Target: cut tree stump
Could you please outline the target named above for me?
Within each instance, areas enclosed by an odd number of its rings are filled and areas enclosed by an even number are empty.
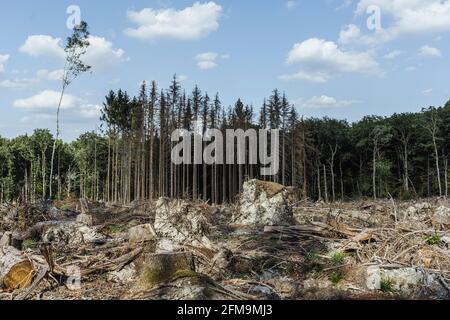
[[[22,248],[23,240],[20,234],[16,233],[9,232],[5,232],[0,238],[0,247],[9,246],[11,246],[19,250],[23,249]]]
[[[163,253],[161,254],[150,254],[145,256],[140,282],[140,286],[143,287],[150,288],[159,284],[172,281],[179,277],[187,277],[195,275],[195,263],[192,255],[187,253]]]
[[[157,237],[157,235],[152,225],[150,224],[143,224],[145,225],[140,225],[130,228],[128,233],[129,235],[129,242],[133,244],[142,243],[149,241],[155,240]]]
[[[84,198],[82,198],[79,200],[80,204],[80,209],[82,214],[88,214],[89,212],[89,206],[87,200]]]
[[[13,247],[9,246],[0,247],[0,286],[8,291],[12,291],[28,287],[32,282],[35,272],[32,262],[21,252]]]

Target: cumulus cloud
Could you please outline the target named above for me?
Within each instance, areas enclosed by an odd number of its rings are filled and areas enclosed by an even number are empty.
[[[218,66],[218,60],[221,59],[229,59],[230,57],[229,55],[225,54],[220,54],[213,52],[207,52],[199,54],[195,57],[196,62],[197,60],[197,65],[200,69],[205,70],[212,69]]]
[[[319,96],[315,96],[304,102],[302,100],[298,106],[303,109],[331,109],[336,108],[347,107],[351,106],[362,102],[358,100],[339,100],[333,97],[325,95],[321,95]]]
[[[31,86],[38,83],[40,81],[36,78],[15,78],[13,79],[8,79],[0,81],[0,87],[4,88],[13,89],[23,89]]]
[[[28,98],[20,99],[14,101],[13,106],[20,109],[25,109],[29,111],[47,109],[56,108],[58,105],[61,93],[56,91],[50,90],[45,90],[37,94]],[[77,107],[80,103],[81,99],[69,94],[65,94],[61,104],[61,109],[69,109]]]
[[[292,9],[297,5],[297,1],[293,0],[290,0],[286,2],[286,6],[288,9]]]
[[[441,51],[439,49],[426,45],[424,46],[422,46],[419,50],[419,55],[425,57],[441,57],[442,55]]]
[[[91,66],[96,69],[105,69],[125,60],[125,52],[122,48],[114,49],[112,42],[109,41],[102,37],[94,36],[90,36],[89,41],[90,45],[87,50],[84,59],[85,63]]]
[[[403,54],[403,52],[399,50],[395,50],[390,52],[385,55],[384,56],[385,59],[391,60],[395,59],[401,55]]]
[[[63,69],[59,69],[51,71],[46,69],[40,69],[42,70],[38,70],[36,75],[37,75],[38,78],[43,80],[58,81],[62,79],[64,72],[64,70]]]
[[[375,32],[373,35],[359,37],[354,39],[357,42],[373,43],[373,44],[390,41],[405,35],[410,35],[436,33],[450,31],[450,0],[360,0],[356,9],[356,14],[361,15],[365,14],[368,7],[372,5],[378,6],[383,14],[389,15],[392,21],[391,25]],[[383,19],[384,22],[389,19]]]
[[[343,44],[347,44],[355,41],[361,38],[361,31],[359,27],[353,24],[349,24],[351,25],[348,25],[342,30],[340,32],[339,42]]]
[[[409,72],[413,72],[417,70],[418,68],[415,66],[409,66],[405,68],[405,71]]]
[[[101,112],[102,108],[100,105],[92,104],[82,104],[79,108],[78,112],[79,114],[82,118],[91,119],[99,119],[101,115]]]
[[[35,76],[31,77],[25,77],[21,78],[17,77],[12,79],[8,79],[0,81],[0,87],[11,89],[24,89],[40,83],[42,81],[60,81],[62,78],[64,70],[60,69],[51,71],[46,69],[42,69],[37,71]]]
[[[102,37],[91,35],[88,40],[90,44],[83,58],[83,61],[94,69],[106,69],[119,62],[125,60],[125,53],[123,49],[114,49],[112,42],[111,42]],[[60,60],[65,60],[65,53],[60,38],[54,38],[48,35],[34,35],[28,37],[24,44],[20,47],[19,51],[33,57],[41,57],[56,58]]]
[[[314,83],[325,83],[329,81],[330,79],[330,75],[324,72],[310,72],[300,71],[300,72],[293,74],[282,75],[280,78],[281,80],[290,81],[297,80],[301,80]]]
[[[61,46],[61,38],[54,38],[48,35],[33,35],[28,37],[23,45],[19,49],[19,51],[33,57],[46,57],[64,59],[65,55],[64,49]]]
[[[4,66],[9,59],[10,56],[8,55],[4,55],[0,54],[0,72],[3,72],[4,70]]]
[[[422,93],[424,96],[431,96],[433,92],[433,89],[431,88],[429,89],[423,90]]]
[[[219,28],[219,21],[222,11],[222,7],[214,2],[203,3],[197,2],[190,7],[185,8],[181,10],[176,10],[172,8],[157,10],[150,8],[146,8],[140,11],[128,10],[128,16],[129,20],[136,24],[138,28],[129,28],[125,30],[125,34],[130,37],[141,39],[173,38],[180,40],[197,40],[205,37]]]
[[[342,4],[337,7],[336,10],[340,10],[348,7],[352,4],[352,0],[344,0]]]
[[[56,110],[60,97],[60,92],[49,90],[45,90],[37,94],[28,98],[20,99],[14,101],[13,106],[28,113],[22,120],[29,122],[34,122],[39,119],[42,120],[50,120],[55,118]],[[65,112],[61,114],[61,118],[67,123],[75,123],[99,119],[101,115],[102,106],[98,104],[89,103],[83,99],[70,94],[65,94],[62,103],[61,107]]]
[[[287,64],[301,64],[306,70],[301,71],[295,75],[289,76],[284,76],[285,79],[290,77],[295,79],[296,77],[305,80],[316,80],[312,82],[325,82],[329,80],[333,74],[341,74],[348,73],[368,75],[380,75],[381,71],[379,65],[370,53],[366,52],[344,51],[334,42],[316,38],[311,38],[301,43],[297,43],[289,53],[287,60]]]

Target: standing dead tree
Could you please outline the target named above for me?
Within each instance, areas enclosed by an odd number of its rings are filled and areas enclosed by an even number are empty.
[[[50,172],[49,195],[51,199],[53,195],[52,188],[55,154],[60,134],[60,111],[64,95],[69,85],[80,75],[90,70],[91,66],[86,65],[82,60],[82,58],[86,53],[89,44],[88,37],[89,39],[88,25],[86,22],[82,21],[79,25],[75,26],[72,36],[67,39],[66,46],[64,50],[66,54],[64,72],[61,80],[62,82],[62,87],[56,115],[56,136],[53,147],[52,154]]]

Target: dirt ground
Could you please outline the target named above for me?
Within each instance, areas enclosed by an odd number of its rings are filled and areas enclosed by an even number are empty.
[[[90,203],[76,200],[25,206],[0,205],[0,237],[10,233],[10,245],[17,246],[21,254],[33,262],[34,269],[30,277],[30,285],[21,289],[21,285],[0,289],[0,299],[40,299],[44,300],[65,299],[354,299],[450,299],[450,208],[449,200],[442,199],[426,200],[402,202],[387,200],[327,204],[323,203],[301,202],[292,205],[293,223],[283,226],[248,226],[234,224],[232,218],[234,210],[239,210],[238,206],[213,207],[203,203],[186,203],[182,210],[194,210],[204,218],[200,225],[181,226],[175,235],[177,247],[173,251],[183,255],[174,255],[158,249],[162,241],[161,230],[167,239],[171,233],[154,223],[158,213],[155,203],[134,203],[127,206],[116,204]],[[50,221],[57,221],[58,231],[45,231]],[[169,223],[185,223],[181,216]],[[193,232],[195,236],[183,234],[183,240],[178,239],[183,232]],[[147,267],[158,260],[157,267]],[[67,231],[66,226],[71,226],[75,231]],[[40,267],[45,269],[40,278]]]

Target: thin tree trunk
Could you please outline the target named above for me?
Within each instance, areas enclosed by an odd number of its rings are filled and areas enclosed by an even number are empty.
[[[376,155],[377,149],[376,151],[376,146],[374,146],[373,151],[373,172],[372,177],[373,187],[373,197],[375,201],[377,199],[376,186]]]
[[[327,166],[323,165],[324,177],[324,188],[325,202],[328,203],[329,201],[328,197],[328,193],[327,176],[326,167]]]
[[[342,161],[339,162],[340,173],[340,177],[341,191],[341,200],[343,203],[344,199],[344,195],[345,197],[344,192],[345,194],[344,187],[343,170],[342,165]]]
[[[439,160],[439,156],[436,139],[435,135],[433,135],[433,142],[435,153],[435,161],[436,167],[437,179],[439,190],[439,195],[441,198],[442,194],[442,188],[440,170]]]
[[[61,106],[65,91],[67,85],[63,85],[57,109],[56,122],[56,128],[57,126],[56,132],[56,136],[54,141],[51,160],[50,174],[49,195],[51,199],[53,195],[52,192],[52,185],[54,165],[54,161],[57,143],[59,138],[60,132],[59,119]]]
[[[321,187],[321,181],[320,166],[319,166],[317,170],[317,178],[318,194],[318,201],[321,201],[322,200]]]

